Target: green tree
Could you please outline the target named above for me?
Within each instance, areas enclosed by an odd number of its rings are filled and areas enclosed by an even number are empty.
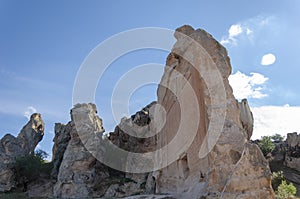
[[[272,151],[275,147],[275,146],[271,139],[271,136],[264,136],[260,139],[262,140],[259,140],[258,146],[259,146],[264,155],[265,156]]]
[[[21,156],[16,158],[16,161],[13,166],[14,167],[15,175],[16,182],[18,182],[18,185],[22,187],[26,190],[26,187],[29,182],[32,182],[40,177],[41,174],[48,174],[50,178],[50,174],[52,167],[52,163],[48,163],[45,159],[48,155],[47,153],[41,150],[36,150],[34,154],[24,155],[26,156]]]
[[[271,136],[270,136],[273,141],[279,142],[284,140],[284,136],[282,136],[279,134],[275,134]]]
[[[287,183],[284,179],[281,184],[278,186],[278,190],[276,192],[276,198],[280,199],[284,199],[291,198],[294,196],[295,196],[296,192],[296,187],[291,183],[287,184]]]

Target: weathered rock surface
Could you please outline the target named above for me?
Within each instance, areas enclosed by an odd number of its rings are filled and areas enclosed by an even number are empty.
[[[195,30],[187,25],[178,29],[175,35],[177,42],[167,60],[167,65],[163,76],[158,91],[158,103],[164,107],[167,113],[166,122],[162,130],[163,134],[158,139],[159,147],[165,146],[173,139],[179,129],[178,125],[184,116],[190,118],[187,122],[189,127],[195,126],[193,119],[199,117],[200,121],[196,134],[193,140],[193,132],[188,132],[193,141],[191,145],[176,161],[160,171],[156,179],[156,193],[172,193],[184,198],[198,198],[204,196],[208,198],[270,198],[275,198],[271,185],[271,173],[267,162],[258,147],[247,143],[252,133],[253,120],[252,115],[245,100],[240,104],[235,100],[228,80],[231,70],[229,59],[225,48],[203,30]],[[212,117],[218,117],[217,121],[224,119],[219,138],[213,134],[207,134],[211,120],[216,119]],[[197,112],[192,110],[186,115],[182,115],[183,107],[188,107],[188,103],[191,103],[192,98],[196,98],[198,103],[194,108],[199,110],[200,114],[197,117]],[[217,85],[211,79],[216,71],[220,71],[221,82],[224,90]],[[199,153],[202,145],[206,146],[208,154],[200,159]],[[216,103],[211,97],[215,94],[221,98],[221,92],[225,92],[225,98]],[[195,93],[183,91],[190,85]],[[226,111],[226,115],[221,115],[221,108]],[[176,152],[176,148],[171,148],[169,153]],[[202,47],[197,46],[190,38],[198,43]],[[186,38],[182,33],[191,37]],[[215,111],[218,115],[211,115]],[[208,90],[211,85],[214,89]],[[213,140],[217,140],[214,146]]]
[[[34,152],[34,150],[38,143],[42,140],[44,133],[44,123],[42,119],[40,114],[36,113],[31,115],[30,121],[23,127],[17,137],[15,137],[9,134],[5,135],[0,141],[0,192],[8,191],[15,187],[16,183],[14,180],[14,173],[12,169],[12,165],[15,161],[16,157],[26,155]]]
[[[56,123],[54,128],[55,136],[53,140],[54,144],[52,150],[52,156],[53,168],[51,174],[51,175],[55,180],[58,174],[59,168],[63,159],[63,156],[71,138],[70,132],[72,131],[72,128],[74,128],[74,124],[71,122],[70,122],[66,125],[60,123]]]
[[[231,73],[230,61],[225,48],[221,45],[209,34],[203,30],[195,30],[190,26],[184,26],[176,30],[174,35],[177,41],[168,57],[164,73],[157,91],[157,102],[153,102],[129,118],[124,118],[111,134],[105,135],[102,121],[97,115],[96,105],[92,104],[77,104],[71,111],[71,121],[66,125],[56,123],[53,151],[53,165],[52,175],[54,183],[53,197],[64,198],[89,198],[93,197],[118,198],[240,198],[248,199],[257,198],[275,198],[271,185],[271,175],[268,163],[257,146],[249,143],[253,128],[253,118],[246,99],[239,103],[234,97],[227,78]],[[16,138],[8,135],[1,140],[0,152],[3,161],[9,163],[5,158],[16,151],[32,152],[40,137],[31,135],[43,130],[43,122],[35,121],[33,125]],[[43,196],[51,197],[45,189],[52,190],[53,183],[41,182],[43,186],[38,190],[45,190]],[[144,168],[154,168],[149,172],[128,172],[132,166]],[[154,151],[158,151],[151,156],[145,155],[146,163],[134,158],[134,154],[150,154]],[[119,170],[112,169],[99,161],[104,159],[108,164],[113,163]],[[0,178],[10,179],[13,175],[8,172],[2,172]],[[113,148],[107,149],[112,144],[127,152],[119,152]],[[12,187],[12,184],[1,184],[2,187]],[[38,192],[31,192],[32,196],[39,196]],[[36,129],[32,133],[28,133],[28,129]]]
[[[275,148],[272,152],[272,155],[269,161],[271,169],[274,172],[282,171],[283,172],[283,176],[288,180],[286,181],[292,182],[297,189],[297,195],[300,196],[300,134],[294,133],[289,133],[288,132],[286,141],[278,142],[280,143],[275,143]]]
[[[287,145],[287,149],[285,159],[285,163],[287,167],[294,169],[300,172],[300,133],[299,135],[296,133],[290,133],[288,134],[287,135],[286,143]]]
[[[67,138],[70,133],[70,139],[63,155],[63,158],[58,171],[57,181],[54,187],[54,196],[56,197],[65,198],[92,197],[94,193],[95,186],[97,185],[97,182],[109,176],[107,168],[102,168],[102,166],[83,145],[76,128],[72,122],[67,125],[69,125],[68,130],[70,132],[65,132]],[[102,121],[97,117],[93,117],[96,113],[95,105],[88,104],[83,106],[75,106],[71,111],[71,118],[76,117],[80,117],[81,114],[92,117],[96,119],[90,123],[95,127],[101,134],[104,130],[102,126]],[[57,153],[59,157],[57,159],[61,156],[60,153]],[[57,151],[54,147],[54,152]]]
[[[58,173],[57,180],[54,186],[54,197],[67,198],[103,197],[108,198],[116,198],[129,196],[139,194],[146,193],[146,186],[148,174],[134,174],[117,171],[106,166],[99,162],[85,146],[97,145],[97,139],[103,139],[103,141],[110,142],[109,139],[116,145],[125,150],[134,151],[141,151],[150,150],[150,146],[155,146],[151,140],[134,138],[123,132],[127,129],[132,131],[133,125],[141,127],[134,129],[140,133],[145,134],[151,121],[149,111],[151,104],[135,114],[130,118],[123,118],[122,122],[116,128],[115,132],[111,133],[108,139],[103,136],[104,130],[102,124],[102,120],[96,115],[97,111],[95,105],[91,104],[77,104],[71,111],[71,115],[72,121],[66,125],[56,124],[56,135],[54,139],[53,158],[55,166],[52,174]]]

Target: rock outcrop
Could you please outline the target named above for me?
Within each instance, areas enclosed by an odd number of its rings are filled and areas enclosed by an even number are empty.
[[[288,133],[285,141],[283,141],[275,143],[275,148],[272,152],[272,156],[268,159],[270,164],[271,170],[274,172],[282,171],[284,177],[288,182],[292,182],[297,189],[297,195],[300,196],[300,134],[294,133]]]
[[[148,173],[138,174],[127,173],[110,168],[100,162],[87,150],[86,146],[91,146],[97,144],[97,139],[101,139],[105,142],[112,142],[117,146],[125,150],[137,152],[143,152],[148,151],[156,147],[155,143],[155,139],[139,138],[128,136],[128,133],[136,133],[145,135],[149,132],[151,120],[153,120],[151,107],[156,103],[154,102],[144,108],[129,118],[123,118],[120,124],[116,127],[114,132],[110,133],[108,138],[103,134],[104,130],[102,124],[102,120],[96,115],[97,111],[95,105],[91,104],[77,104],[71,111],[71,116],[72,120],[66,125],[60,124],[56,124],[55,129],[55,134],[53,150],[53,159],[54,167],[52,172],[53,178],[57,180],[54,186],[54,197],[70,198],[87,197],[111,197],[116,198],[152,192],[153,188],[147,181],[148,177]],[[86,145],[91,139],[93,143]],[[87,141],[84,136],[88,137]],[[131,131],[126,133],[123,131]]]
[[[54,144],[52,150],[52,156],[53,168],[51,174],[51,176],[55,179],[56,179],[58,174],[59,168],[63,159],[63,156],[71,138],[71,136],[70,134],[73,128],[74,128],[74,124],[71,122],[70,122],[66,125],[60,123],[56,123],[54,129],[55,136],[53,140]]]
[[[239,103],[234,97],[227,78],[231,73],[230,61],[225,48],[203,30],[195,30],[189,26],[184,26],[176,30],[175,36],[178,40],[168,58],[163,77],[157,91],[158,99],[157,103],[152,103],[134,115],[130,118],[124,118],[106,140],[102,133],[102,122],[96,114],[96,108],[91,104],[77,104],[70,113],[75,127],[71,131],[71,139],[65,152],[59,169],[58,180],[54,189],[55,196],[62,197],[79,197],[92,196],[97,183],[107,190],[98,192],[98,196],[113,197],[123,197],[136,194],[169,194],[178,198],[275,198],[271,185],[271,173],[266,160],[257,146],[248,142],[252,134],[253,126],[253,117],[246,100]],[[156,150],[160,151],[149,160],[149,164],[136,159],[134,153],[148,153]],[[95,156],[99,160],[107,158],[123,172],[110,172],[109,168],[96,161]],[[135,174],[123,173],[130,170],[133,166],[144,168],[153,168],[153,172]],[[110,141],[116,146],[131,153],[119,152],[113,149],[105,149]],[[114,182],[113,175],[127,179],[127,183]],[[101,174],[97,173],[96,165],[101,165]],[[113,158],[107,156],[106,151],[109,150]],[[100,182],[109,182],[104,185]]]
[[[20,132],[17,137],[7,134],[0,140],[0,192],[9,191],[17,185],[14,178],[14,174],[12,166],[16,159],[16,157],[27,155],[33,153],[36,146],[42,140],[44,133],[44,122],[39,113],[32,114],[28,123],[24,126]]]
[[[94,192],[96,184],[108,176],[107,168],[101,168],[102,165],[97,161],[95,157],[85,148],[78,134],[78,133],[76,128],[72,120],[66,127],[64,131],[62,131],[62,135],[57,138],[62,137],[62,143],[68,143],[66,148],[64,147],[59,151],[56,143],[54,146],[53,151],[58,153],[53,157],[58,160],[55,169],[59,166],[57,181],[54,187],[54,197],[64,198],[93,197]],[[84,106],[75,106],[71,111],[71,118],[78,117],[82,114],[93,117],[96,113],[96,109],[94,105],[89,104]],[[104,130],[102,126],[102,121],[98,117],[94,117],[95,120],[90,123],[97,129],[99,133],[102,133]],[[60,164],[59,164],[62,154],[63,152],[63,158]],[[70,135],[70,139],[68,142],[68,135]],[[55,140],[56,142],[61,141],[59,140]],[[54,170],[53,173],[58,172]],[[90,125],[87,122],[86,125]],[[61,129],[58,125],[57,127]]]
[[[268,164],[257,145],[249,143],[253,128],[253,117],[246,99],[240,103],[234,98],[233,93],[228,81],[231,70],[230,61],[225,48],[221,45],[209,34],[201,29],[195,30],[190,26],[184,26],[176,30],[174,35],[177,41],[167,59],[164,73],[157,91],[157,102],[153,102],[129,118],[123,118],[113,132],[105,135],[102,120],[98,117],[96,106],[92,104],[76,104],[71,111],[71,121],[65,125],[56,123],[53,151],[53,197],[66,198],[89,198],[93,197],[116,198],[126,197],[131,198],[239,198],[247,199],[258,198],[270,199],[275,197],[271,185],[271,174]],[[33,125],[16,138],[12,139],[9,135],[2,139],[1,159],[8,154],[15,154],[11,148],[17,148],[28,153],[32,152],[40,137],[33,134],[42,135],[43,124],[40,120],[33,121]],[[9,173],[2,173],[3,178],[9,179]],[[1,187],[13,187],[9,184],[5,185]],[[44,187],[52,187],[51,183]],[[28,129],[35,129],[29,133]]]
[[[287,149],[285,159],[285,163],[287,167],[294,169],[300,172],[300,133],[299,135],[296,133],[290,133],[288,134],[287,135],[286,143],[287,145]]]
[[[232,94],[232,90],[228,82],[228,77],[232,71],[226,49],[222,46],[209,34],[203,30],[195,30],[189,26],[182,26],[175,34],[177,41],[167,59],[167,65],[158,90],[158,102],[166,111],[166,122],[158,140],[159,149],[174,140],[179,131],[180,125],[184,125],[186,134],[181,142],[189,142],[185,137],[193,141],[172,164],[161,170],[156,178],[156,193],[172,193],[184,198],[198,198],[202,197],[213,198],[275,198],[271,185],[271,173],[267,162],[258,147],[248,142],[252,132],[253,120],[252,115],[246,101],[239,104]],[[168,156],[177,151],[176,147],[169,147]],[[189,107],[193,100],[197,102]],[[182,124],[186,117],[186,124]],[[199,119],[198,127],[195,123]],[[181,146],[180,142],[176,143]]]

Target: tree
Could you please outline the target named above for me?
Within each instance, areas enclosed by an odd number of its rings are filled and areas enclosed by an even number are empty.
[[[48,155],[45,151],[40,150],[36,150],[33,154],[22,156],[16,158],[16,161],[13,166],[14,167],[15,175],[16,182],[18,182],[18,185],[23,187],[24,190],[26,190],[26,187],[29,182],[33,182],[35,180],[39,178],[41,173],[48,174],[50,178],[50,172],[52,168],[52,163],[48,163],[45,159]]]
[[[283,199],[291,198],[296,195],[296,187],[291,183],[287,184],[287,183],[284,179],[281,184],[278,187],[278,191],[276,191],[276,198]]]
[[[265,156],[273,150],[274,150],[275,146],[271,139],[271,136],[264,136],[260,139],[262,140],[259,140],[258,146],[259,146],[264,155]]]
[[[275,134],[271,136],[270,136],[273,141],[276,142],[280,142],[284,140],[284,136],[282,136],[279,134]]]

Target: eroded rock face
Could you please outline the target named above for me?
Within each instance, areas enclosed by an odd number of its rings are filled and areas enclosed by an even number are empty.
[[[284,177],[288,182],[292,182],[297,189],[297,196],[300,196],[300,134],[294,133],[288,133],[287,135],[287,139],[284,141],[279,142],[275,143],[275,148],[272,152],[272,156],[269,159],[270,166],[273,172],[275,172],[282,171]]]
[[[246,131],[248,136],[248,141],[251,138],[253,130],[253,125],[254,121],[253,116],[247,101],[248,100],[244,99],[240,102],[239,101],[240,115],[240,116],[243,127]]]
[[[300,133],[299,135],[296,133],[288,133],[287,136],[286,142],[288,150],[287,150],[285,158],[285,162],[286,166],[296,170],[300,172]]]
[[[143,152],[156,148],[155,139],[151,139],[143,138],[139,139],[129,136],[124,131],[131,131],[131,133],[145,134],[149,131],[152,118],[151,111],[151,106],[156,103],[151,103],[130,118],[123,118],[121,122],[107,139],[103,134],[104,130],[102,125],[102,121],[97,115],[96,105],[92,104],[77,104],[71,111],[71,115],[72,121],[66,125],[56,124],[53,152],[54,169],[52,173],[57,181],[54,187],[54,197],[67,198],[102,197],[110,198],[123,197],[139,194],[148,193],[147,190],[154,189],[147,183],[148,173],[136,174],[121,172],[108,167],[99,162],[93,154],[85,147],[88,146],[102,147],[97,142],[98,138],[105,142],[112,142],[119,147],[128,151]],[[57,171],[58,173],[57,177],[54,176]]]
[[[74,198],[93,197],[95,193],[94,190],[98,182],[104,179],[109,176],[107,168],[102,167],[103,165],[99,163],[93,155],[86,149],[81,140],[76,129],[75,125],[72,120],[67,126],[68,131],[70,135],[70,139],[63,155],[63,158],[58,171],[57,181],[54,187],[54,196],[62,198]],[[88,117],[94,119],[89,123],[93,125],[92,128],[96,129],[101,133],[104,131],[101,119],[97,117],[92,117],[96,115],[96,109],[94,105],[90,104],[86,104],[82,106],[75,106],[71,111],[71,118],[77,117],[77,119],[84,118]],[[66,133],[65,137],[68,137],[68,133]],[[54,152],[58,150],[54,148]],[[65,138],[66,141],[69,138]],[[88,123],[85,125],[89,125]]]
[[[12,169],[12,165],[15,161],[15,158],[19,156],[27,155],[34,152],[34,150],[38,143],[42,140],[44,133],[44,122],[42,119],[40,114],[34,112],[31,116],[29,121],[21,130],[17,137],[15,137],[9,134],[5,135],[0,141],[0,192],[6,191],[10,190],[16,186],[16,182],[14,180],[14,173]]]
[[[203,30],[195,30],[189,26],[184,26],[176,30],[175,36],[177,41],[167,59],[166,67],[157,92],[158,99],[138,112],[130,118],[123,118],[113,133],[110,133],[107,139],[103,134],[102,120],[98,117],[95,105],[91,104],[81,104],[75,105],[71,112],[72,120],[69,124],[70,140],[62,143],[67,143],[66,149],[58,150],[59,144],[54,147],[54,153],[59,154],[64,151],[62,160],[59,164],[57,181],[54,188],[54,196],[67,198],[86,197],[124,197],[132,195],[148,194],[149,198],[171,197],[176,198],[257,198],[275,198],[271,185],[271,175],[268,163],[257,146],[248,142],[252,134],[253,126],[253,118],[246,99],[240,103],[234,98],[228,79],[231,72],[230,61],[225,48],[221,45],[209,34]],[[118,147],[130,152],[139,153],[151,152],[161,148],[165,151],[157,154],[153,159],[158,160],[160,165],[169,165],[150,173],[132,174],[114,170],[100,163],[93,155],[105,156],[107,142],[111,142]],[[115,151],[111,151],[113,155],[120,159],[126,159],[131,157],[119,156]],[[120,165],[123,171],[131,165]],[[58,131],[63,131],[67,127],[60,126]],[[141,136],[146,135],[146,138],[135,138],[136,135]],[[130,162],[125,164],[139,164],[139,162]],[[182,137],[177,138],[178,133],[183,133]],[[60,136],[54,139],[59,143]]]
[[[274,194],[271,186],[271,173],[269,169],[268,164],[258,148],[254,145],[247,143],[252,134],[253,122],[252,114],[246,101],[243,101],[239,104],[235,99],[228,81],[228,77],[231,72],[230,62],[225,48],[203,30],[195,30],[187,25],[177,29],[175,35],[177,42],[167,59],[165,71],[160,84],[166,86],[159,86],[158,91],[158,103],[164,107],[167,113],[165,126],[162,130],[164,136],[158,137],[158,146],[161,147],[169,143],[174,137],[178,131],[178,127],[182,117],[188,117],[191,119],[199,117],[200,119],[196,134],[189,148],[182,153],[175,162],[160,171],[156,179],[156,193],[174,193],[182,197],[197,198],[204,196],[210,198],[249,198],[264,196],[263,198],[274,198]],[[215,95],[222,95],[222,90],[207,77],[216,71],[216,67],[218,69],[226,96],[220,103],[215,103],[210,96]],[[217,139],[212,135],[207,134],[211,120],[215,116],[220,118],[217,121],[224,119],[224,124],[221,129],[220,135]],[[199,110],[199,115],[194,111],[190,111],[188,115],[183,115],[182,104],[179,103],[181,98],[184,107],[185,99],[191,99],[192,97],[197,99],[198,103],[194,108]],[[209,153],[204,157],[199,158],[199,153],[201,145],[206,146]],[[182,91],[190,84],[194,93]],[[220,107],[225,109],[226,113],[225,118],[221,118]],[[196,46],[190,38],[199,43],[201,47]],[[248,183],[256,181],[255,186]],[[191,37],[186,38],[180,32]],[[190,120],[188,125],[195,125]],[[209,90],[210,83],[214,89]],[[214,111],[220,114],[212,115]],[[189,132],[192,138],[193,132]],[[214,138],[217,142],[213,143]],[[221,92],[216,94],[212,92]],[[213,148],[209,148],[213,144]]]
[[[58,174],[59,168],[63,159],[63,156],[71,138],[70,132],[71,132],[74,127],[74,123],[70,122],[66,125],[60,123],[56,123],[54,128],[55,136],[53,140],[54,144],[52,150],[52,155],[53,169],[51,173],[51,176],[55,179],[56,179]]]

